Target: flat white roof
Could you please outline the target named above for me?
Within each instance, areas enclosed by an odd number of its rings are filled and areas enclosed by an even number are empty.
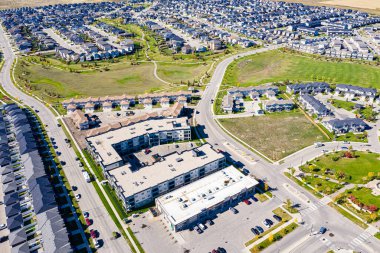
[[[205,209],[207,209],[219,203],[223,202],[230,197],[240,193],[242,190],[251,188],[259,184],[257,180],[248,176],[245,176],[232,166],[226,168],[174,191],[166,194],[158,198],[157,201],[168,215],[167,219],[170,219],[173,224],[178,224],[196,215]]]
[[[145,190],[181,175],[212,162],[224,158],[222,154],[215,151],[210,144],[204,144],[206,145],[179,153],[176,152],[165,156],[163,161],[156,162],[152,165],[144,167],[136,171],[132,172],[128,164],[108,171],[109,175],[114,176],[118,184],[124,191],[125,197],[130,196]],[[203,155],[198,156],[194,156],[192,152],[196,149]]]
[[[187,122],[187,118],[183,117],[184,118],[166,119],[161,119],[149,120],[141,122],[114,130],[110,131],[106,133],[91,137],[87,138],[87,141],[91,142],[91,146],[95,148],[96,153],[100,156],[102,160],[104,165],[108,165],[123,160],[113,147],[112,145],[146,134],[148,134],[166,131],[171,131],[185,129],[191,129]]]

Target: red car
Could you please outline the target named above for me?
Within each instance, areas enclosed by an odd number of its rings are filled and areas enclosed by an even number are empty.
[[[93,239],[95,239],[96,238],[96,234],[94,230],[92,229],[90,229],[90,234]]]
[[[88,227],[89,225],[90,227],[91,223],[90,219],[86,218],[85,221]]]
[[[244,203],[248,205],[250,205],[252,203],[248,200],[246,199],[242,201],[244,202]]]

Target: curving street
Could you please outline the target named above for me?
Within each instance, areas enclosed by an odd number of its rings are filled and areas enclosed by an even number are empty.
[[[286,252],[325,252],[331,249],[337,249],[351,244],[354,251],[369,252],[376,252],[380,247],[380,242],[372,236],[373,232],[372,227],[366,231],[351,222],[327,205],[329,199],[318,199],[282,174],[289,166],[296,166],[321,154],[322,149],[332,151],[344,145],[338,142],[332,142],[321,148],[309,147],[284,159],[283,163],[279,165],[270,163],[238,142],[222,130],[214,118],[211,100],[214,99],[222,82],[224,74],[229,64],[239,57],[255,54],[278,48],[278,46],[269,46],[229,57],[218,64],[210,82],[205,91],[197,107],[196,121],[198,125],[198,131],[201,138],[206,138],[209,143],[225,151],[233,160],[240,161],[257,177],[265,179],[271,187],[277,189],[274,193],[275,197],[282,201],[289,198],[295,203],[299,203],[302,209],[301,214],[305,224],[282,240],[268,248],[269,253],[280,249]],[[54,138],[61,153],[60,159],[66,162],[64,169],[70,184],[78,187],[77,192],[81,194],[82,198],[79,202],[82,211],[88,211],[94,222],[93,227],[100,232],[100,238],[104,241],[104,245],[99,252],[131,252],[125,240],[111,240],[112,232],[118,230],[103,205],[93,186],[85,182],[77,162],[74,150],[65,143],[65,135],[62,129],[57,126],[57,117],[42,103],[36,99],[24,93],[14,86],[11,77],[12,64],[17,57],[13,52],[2,28],[0,28],[0,45],[5,57],[5,63],[0,74],[0,81],[5,91],[28,105],[39,111],[39,116],[44,123],[49,136]],[[321,226],[326,226],[335,236],[327,238],[309,236],[310,231],[314,231]],[[379,146],[378,141],[371,141],[371,146],[364,146],[360,143],[351,143],[354,149],[363,150],[370,149],[379,153]],[[354,240],[365,235],[370,234],[363,243],[352,244]],[[377,130],[370,134],[377,136]]]
[[[372,234],[349,221],[331,207],[326,205],[330,200],[320,200],[310,193],[286,177],[283,173],[288,168],[292,166],[297,166],[306,161],[321,155],[322,149],[330,151],[335,150],[342,146],[343,142],[331,142],[322,147],[318,148],[311,146],[285,158],[282,164],[280,165],[270,163],[238,142],[221,129],[216,121],[213,113],[211,100],[215,98],[223,79],[224,74],[229,64],[234,60],[240,57],[251,55],[278,48],[277,46],[271,46],[255,50],[229,57],[218,64],[210,82],[205,91],[200,102],[197,107],[196,121],[198,125],[198,132],[201,138],[207,138],[208,142],[229,154],[233,160],[242,162],[256,177],[265,179],[271,187],[277,189],[274,193],[276,197],[283,201],[289,198],[295,203],[301,204],[301,214],[305,224],[282,240],[268,248],[268,252],[287,249],[283,252],[325,252],[331,249],[345,248],[355,239],[368,233],[372,235],[365,242],[358,245],[352,245],[353,250],[364,252],[376,252],[380,247],[380,241],[372,236],[374,229],[369,229]],[[375,128],[369,137],[371,146],[366,146],[361,143],[351,143],[354,149],[361,150],[365,150],[369,149],[375,152],[380,152],[378,138],[376,129]],[[327,226],[335,236],[324,240],[320,237],[314,236],[309,236],[310,230],[316,231],[321,226]],[[290,186],[303,194],[303,199],[289,189],[286,184]],[[302,244],[297,245],[298,239],[307,236]]]
[[[99,232],[99,237],[104,243],[103,247],[99,249],[99,252],[131,252],[126,240],[120,239],[116,240],[112,240],[112,232],[118,230],[114,222],[108,214],[92,184],[86,182],[77,161],[75,160],[76,156],[74,150],[65,143],[66,136],[62,128],[57,126],[58,121],[55,115],[42,103],[36,99],[24,93],[14,86],[11,77],[11,73],[12,65],[17,56],[14,54],[2,27],[0,27],[0,47],[4,54],[5,62],[0,74],[0,82],[5,91],[25,104],[39,111],[38,114],[42,122],[47,125],[46,129],[48,136],[54,138],[59,151],[61,152],[60,160],[67,162],[63,167],[67,178],[71,186],[77,186],[78,190],[74,193],[79,193],[83,196],[79,201],[79,205],[82,211],[86,211],[90,213],[90,219],[94,220],[91,227]]]

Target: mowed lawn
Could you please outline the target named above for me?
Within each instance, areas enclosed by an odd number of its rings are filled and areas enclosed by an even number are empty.
[[[372,190],[368,188],[358,188],[360,189],[355,190],[357,189],[352,190],[352,194],[364,204],[369,206],[370,205],[374,205],[380,208],[380,196],[376,196],[372,195]]]
[[[323,171],[323,169],[329,169],[335,171],[343,171],[347,175],[345,181],[356,184],[363,183],[363,177],[367,177],[369,172],[374,172],[375,177],[379,171],[380,173],[380,155],[375,153],[361,152],[355,151],[356,158],[345,158],[341,157],[336,161],[333,160],[333,157],[341,156],[342,152],[338,152],[337,154],[327,154],[320,157],[310,162],[310,164],[314,164],[315,166]],[[307,166],[302,166],[302,169],[307,172],[311,172]]]
[[[257,85],[265,83],[289,80],[292,81],[311,81],[315,79],[324,80],[328,82],[353,84],[365,87],[369,87],[380,88],[380,67],[356,63],[344,62],[337,62],[332,60],[322,59],[314,59],[310,56],[303,56],[275,50],[255,55],[244,57],[236,61],[229,66],[224,79],[224,84],[234,86],[238,84],[241,86]]]
[[[183,83],[192,82],[195,80],[199,80],[206,72],[210,68],[210,64],[206,63],[194,63],[196,64],[190,63],[157,63],[158,68],[157,69],[157,73],[159,77],[166,81],[173,83],[181,83],[181,80]]]
[[[325,136],[299,111],[292,112],[288,112],[268,114],[264,116],[254,117],[247,117],[228,119],[219,119],[220,123],[233,134],[268,157],[273,160],[279,160],[295,152],[316,142],[327,140]]]
[[[47,98],[46,94],[54,93],[63,98],[69,98],[79,96],[101,96],[105,95],[138,94],[166,87],[167,85],[161,82],[154,77],[153,72],[154,67],[152,63],[142,63],[138,65],[124,64],[113,65],[108,71],[102,70],[88,71],[84,73],[78,73],[57,69],[53,67],[46,67],[36,64],[26,63],[18,66],[16,70],[16,79],[22,84],[26,81],[20,81],[20,77],[24,80],[30,81],[30,84],[35,88],[34,92]]]

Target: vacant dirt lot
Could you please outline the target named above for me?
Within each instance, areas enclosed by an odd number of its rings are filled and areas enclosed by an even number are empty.
[[[264,116],[254,117],[249,117],[229,119],[219,119],[220,123],[233,134],[251,146],[264,154],[272,160],[279,160],[303,148],[313,144],[315,142],[326,140],[322,133],[310,122],[305,117],[301,112],[297,111],[293,112],[288,112],[268,114]]]
[[[330,5],[335,5],[351,7],[355,8],[372,9],[380,9],[380,1],[376,0],[331,0],[327,1],[323,1],[320,3]]]

